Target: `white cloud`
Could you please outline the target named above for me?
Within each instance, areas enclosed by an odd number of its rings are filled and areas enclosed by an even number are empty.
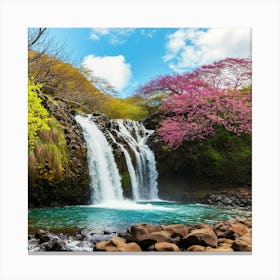
[[[127,39],[135,30],[132,28],[92,28],[91,31],[90,35],[90,39],[95,40],[99,40],[103,37],[107,39],[108,39],[109,43],[113,45],[119,45],[124,43]]]
[[[173,70],[178,72],[187,70],[227,57],[241,57],[246,58],[251,57],[251,29],[247,28],[212,28],[210,29],[180,29],[168,36],[168,40],[166,46],[166,53],[163,59],[169,66]]]
[[[123,55],[113,56],[105,56],[101,57],[101,56],[88,55],[83,59],[82,66],[86,67],[92,71],[95,76],[104,78],[111,83],[111,85],[115,87],[117,91],[123,90],[129,83],[132,77],[132,73],[130,64],[125,61],[125,57]]]
[[[109,29],[107,28],[93,28],[95,29],[91,29],[90,38],[90,39],[94,40],[98,40],[103,36],[108,34],[109,33]]]
[[[151,38],[149,39],[153,38],[156,32],[156,29],[150,28],[146,28],[144,29],[140,29],[140,35],[144,37]]]

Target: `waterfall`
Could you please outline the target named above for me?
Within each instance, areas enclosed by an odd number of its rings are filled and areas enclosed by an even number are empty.
[[[122,144],[118,143],[113,135],[109,132],[109,134],[114,143],[118,145],[122,151],[125,157],[126,162],[128,170],[130,177],[132,189],[133,199],[137,201],[138,200],[140,199],[139,194],[139,186],[137,180],[136,174],[131,158],[128,152],[124,147]]]
[[[112,120],[110,131],[108,130],[105,136],[92,119],[91,115],[85,116],[78,115],[74,118],[81,126],[87,146],[87,156],[91,186],[93,190],[93,196],[92,200],[93,204],[119,200],[123,200],[123,194],[120,176],[118,168],[114,158],[113,150],[106,136],[112,140],[120,149],[124,156],[130,178],[133,200],[158,200],[157,176],[158,177],[155,158],[153,153],[146,143],[147,139],[154,131],[148,130],[139,122],[128,120]]]
[[[121,186],[121,182],[119,173],[114,157],[112,149],[106,138],[102,132],[92,120],[91,122],[91,115],[85,117],[78,115],[74,118],[80,125],[83,131],[83,133],[87,146],[87,157],[90,177],[91,181],[91,185],[93,192],[92,202],[95,203],[105,202],[115,200],[123,200],[123,192]]]
[[[148,138],[153,132],[152,130],[148,130],[140,123],[135,121],[127,120],[112,120],[112,127],[119,140],[127,144],[135,156],[136,166],[135,170],[131,164],[131,159],[128,152],[124,152],[130,176],[132,185],[133,196],[134,200],[157,200],[158,196],[157,179],[158,175],[156,167],[156,163],[154,155],[152,151],[148,146],[146,142]],[[123,144],[121,148],[124,151],[125,149]]]

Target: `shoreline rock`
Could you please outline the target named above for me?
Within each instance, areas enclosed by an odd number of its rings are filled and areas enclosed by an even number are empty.
[[[219,221],[212,225],[203,223],[185,225],[181,224],[155,225],[145,223],[135,224],[131,226],[123,233],[112,233],[106,232],[106,235],[99,235],[96,233],[87,233],[79,231],[72,235],[68,234],[56,234],[40,229],[34,234],[28,236],[29,247],[29,251],[33,252],[44,251],[53,251],[108,252],[205,252],[232,252],[236,251],[247,252],[252,252],[252,218],[242,218],[238,217],[233,220]]]

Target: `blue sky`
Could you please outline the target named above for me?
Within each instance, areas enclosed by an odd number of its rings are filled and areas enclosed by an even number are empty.
[[[77,66],[81,65],[85,66],[93,71],[94,75],[107,79],[118,91],[120,97],[125,97],[131,95],[139,86],[144,84],[154,77],[160,75],[176,72],[182,72],[189,71],[202,65],[227,57],[251,57],[251,30],[247,28],[179,28],[181,29],[173,28],[50,28],[49,31],[56,41],[65,42],[66,51],[70,53],[71,61]]]

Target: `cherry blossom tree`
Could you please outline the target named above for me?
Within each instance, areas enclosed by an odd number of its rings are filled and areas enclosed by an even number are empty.
[[[166,99],[162,100],[159,110],[163,113],[164,117],[160,124],[158,131],[159,134],[170,148],[177,148],[185,141],[190,141],[201,140],[207,137],[217,137],[217,128],[221,128],[237,135],[246,134],[251,134],[252,130],[251,104],[252,96],[250,87],[251,81],[251,61],[247,59],[228,58],[209,65],[203,66],[191,73],[167,75],[156,78],[140,89],[142,93],[148,95],[157,94],[161,92],[169,95]]]

